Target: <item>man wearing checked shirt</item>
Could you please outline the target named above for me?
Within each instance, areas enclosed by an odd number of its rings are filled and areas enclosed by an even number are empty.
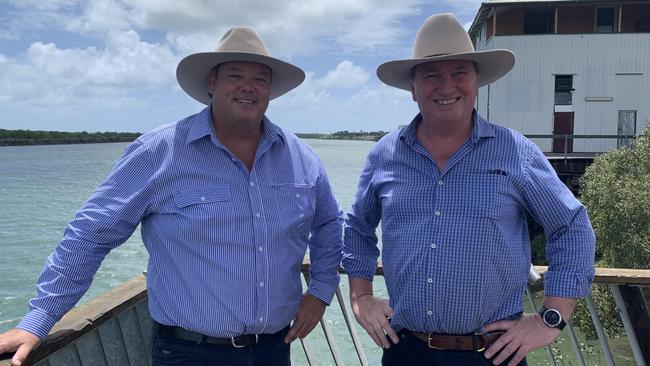
[[[452,14],[432,15],[417,33],[412,59],[388,62],[378,66],[377,75],[384,83],[410,92],[420,112],[408,126],[381,139],[369,154],[361,176],[357,194],[345,226],[343,267],[349,276],[352,308],[357,319],[377,344],[384,348],[383,365],[525,365],[527,352],[551,344],[572,314],[578,297],[587,295],[592,281],[595,239],[585,209],[557,177],[544,155],[536,145],[517,132],[487,122],[473,110],[478,88],[495,81],[507,73],[514,65],[514,55],[508,50],[475,51],[467,33]],[[546,231],[549,268],[545,279],[544,314],[523,314],[523,298],[531,259],[526,214],[530,214]],[[379,252],[375,230],[380,221],[382,226],[382,259],[389,300],[373,297],[372,282]]]
[[[13,365],[21,365],[30,351],[46,338],[50,329],[82,296],[105,255],[126,240],[141,222],[143,241],[149,253],[147,280],[149,308],[154,322],[152,354],[153,365],[290,365],[289,343],[298,337],[305,337],[320,320],[338,285],[338,268],[342,243],[342,212],[333,196],[327,176],[319,159],[310,147],[272,123],[264,115],[269,101],[298,86],[304,79],[304,72],[297,67],[272,57],[255,31],[246,27],[235,27],[225,34],[214,52],[193,54],[182,60],[177,69],[178,83],[191,97],[208,106],[199,113],[144,134],[129,146],[109,176],[97,189],[69,225],[62,241],[46,263],[37,285],[39,295],[30,301],[30,311],[16,328],[0,336],[0,353],[14,351]],[[300,268],[308,246],[312,263],[309,288],[302,294]]]

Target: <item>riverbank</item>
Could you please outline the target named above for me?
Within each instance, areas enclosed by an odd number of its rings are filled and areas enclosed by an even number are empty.
[[[0,129],[0,146],[15,146],[38,145],[78,144],[97,143],[126,142],[131,142],[142,134],[138,132],[100,132],[90,133],[85,131],[77,132],[45,131],[19,130],[12,130]]]

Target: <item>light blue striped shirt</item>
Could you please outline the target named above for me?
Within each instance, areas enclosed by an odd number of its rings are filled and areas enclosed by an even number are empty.
[[[350,276],[372,280],[379,254],[375,229],[381,220],[384,274],[391,305],[395,311],[391,324],[396,328],[406,328],[413,331],[460,334],[479,331],[485,324],[519,314],[523,309],[523,299],[531,258],[526,211],[544,228],[548,241],[547,256],[550,266],[545,276],[545,293],[550,296],[579,297],[588,294],[594,273],[595,237],[585,209],[560,180],[544,155],[536,145],[517,132],[487,122],[475,113],[474,125],[469,138],[449,160],[441,173],[428,153],[416,140],[416,126],[422,120],[419,114],[408,127],[385,136],[370,152],[361,176],[357,194],[345,226],[343,267]]]
[[[211,336],[227,337],[251,333],[275,333],[290,323],[298,308],[302,293],[300,267],[308,246],[311,261],[309,293],[327,303],[331,302],[339,281],[337,270],[341,256],[343,215],[334,197],[321,161],[309,146],[263,117],[263,132],[251,172],[218,141],[214,132],[211,110],[208,106],[200,113],[143,135],[129,146],[108,177],[96,190],[68,226],[63,239],[46,263],[37,284],[38,296],[30,301],[30,311],[17,326],[44,339],[55,322],[76,303],[89,286],[93,276],[107,252],[125,242],[140,222],[143,241],[149,253],[147,281],[150,314],[159,323],[178,326]]]

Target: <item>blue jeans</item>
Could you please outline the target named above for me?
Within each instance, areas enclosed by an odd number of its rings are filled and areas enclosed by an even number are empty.
[[[450,365],[457,366],[494,366],[490,360],[485,358],[483,352],[463,351],[438,350],[431,348],[423,341],[414,337],[407,331],[398,332],[399,338],[399,344],[391,344],[391,348],[383,350],[382,363],[383,366],[423,365],[432,366],[446,366]],[[518,366],[527,366],[525,358]],[[508,359],[501,364],[506,366],[510,359]]]
[[[163,335],[154,330],[152,337],[152,366],[180,365],[187,366],[212,366],[216,365],[233,366],[291,366],[290,355],[290,345],[283,342],[286,331],[268,342],[242,348],[235,348],[229,345],[221,345],[189,341]]]

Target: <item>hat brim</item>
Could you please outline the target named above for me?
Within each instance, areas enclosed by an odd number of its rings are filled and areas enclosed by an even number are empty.
[[[515,56],[511,51],[503,49],[494,50],[452,54],[428,57],[417,59],[399,60],[386,62],[380,65],[377,69],[377,75],[380,80],[386,84],[404,90],[410,91],[410,83],[411,71],[415,66],[433,61],[452,60],[466,60],[476,62],[478,70],[477,80],[478,88],[491,83],[502,77],[510,71],[514,65],[515,61]]]
[[[196,100],[207,105],[211,104],[211,99],[208,95],[208,79],[210,70],[217,65],[226,62],[254,62],[266,65],[271,69],[271,82],[270,99],[277,98],[298,86],[305,80],[305,74],[303,70],[289,63],[270,57],[262,55],[242,52],[205,52],[190,55],[181,60],[177,67],[176,74],[177,80],[182,89],[189,95]]]

